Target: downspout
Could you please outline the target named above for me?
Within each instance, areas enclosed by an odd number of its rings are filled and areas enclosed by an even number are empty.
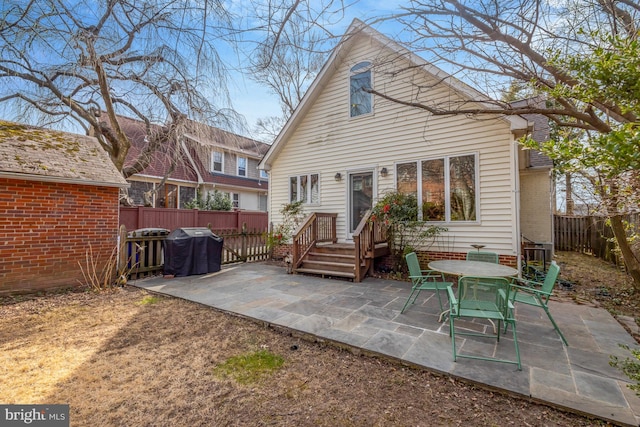
[[[517,268],[518,272],[522,271],[522,264],[521,260],[522,256],[521,249],[521,236],[520,213],[521,206],[520,203],[520,193],[519,160],[519,154],[517,136],[514,132],[513,135],[513,141],[512,145],[513,149],[514,181],[514,187],[513,191],[514,195],[515,217],[515,230],[514,237],[515,241]]]
[[[517,269],[520,275],[522,271],[522,253],[521,218],[521,203],[520,199],[521,195],[520,188],[519,142],[518,141],[519,135],[514,131],[513,134],[512,150],[514,170],[514,190],[515,222],[515,227],[514,242],[516,250],[517,265]],[[522,136],[532,131],[533,127],[533,123],[529,122],[527,124],[527,129],[523,130]]]

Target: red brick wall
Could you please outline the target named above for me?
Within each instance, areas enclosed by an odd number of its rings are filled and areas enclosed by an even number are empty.
[[[103,266],[116,245],[118,224],[118,188],[55,183],[0,178],[0,293],[21,292],[81,285],[78,281],[84,280],[77,261],[82,261],[85,267],[85,255],[90,243],[94,254]]]
[[[417,252],[418,257],[423,268],[427,268],[426,267],[429,261],[443,260],[456,260],[454,259],[462,260],[466,260],[466,253],[448,252]],[[499,263],[510,267],[517,268],[517,257],[513,256],[499,255]]]
[[[278,245],[273,247],[272,250],[272,258],[275,260],[282,260],[287,254],[291,254],[292,252],[292,245],[290,244],[281,244],[283,245]]]

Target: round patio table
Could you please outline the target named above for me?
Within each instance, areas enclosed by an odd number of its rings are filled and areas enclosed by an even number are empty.
[[[518,275],[518,270],[504,265],[480,261],[454,260],[441,260],[439,261],[433,261],[428,264],[429,269],[447,274],[459,276],[486,277],[510,277]],[[450,311],[448,309],[440,314],[439,321],[442,321],[443,317]],[[496,332],[496,326],[490,319],[489,321],[493,326],[494,332]]]
[[[459,276],[490,277],[510,277],[518,275],[518,270],[504,265],[479,261],[453,260],[441,260],[439,261],[433,261],[428,264],[429,269],[447,274]]]

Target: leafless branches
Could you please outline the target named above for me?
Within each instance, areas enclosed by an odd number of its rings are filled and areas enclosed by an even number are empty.
[[[236,118],[227,110],[218,108],[216,103],[229,104],[226,89],[226,70],[216,52],[225,39],[229,26],[229,17],[220,1],[166,0],[108,0],[103,2],[54,0],[31,0],[13,3],[2,12],[0,31],[1,56],[0,61],[0,101],[12,117],[27,119],[35,114],[41,124],[76,121],[87,131],[92,128],[114,163],[126,177],[143,169],[149,162],[150,154],[162,143],[177,141],[178,133],[189,118],[216,125],[228,125]],[[163,124],[167,134],[149,139],[149,143],[132,163],[124,163],[132,144],[116,119],[117,115],[131,116],[144,122],[149,130],[153,124]]]
[[[569,0],[562,2],[543,2],[538,0],[488,1],[469,2],[458,0],[446,0],[428,1],[414,0],[397,15],[383,18],[399,22],[412,37],[404,42],[409,51],[416,52],[432,63],[497,98],[511,81],[525,82],[534,92],[543,89],[548,92],[561,85],[572,87],[579,84],[571,72],[559,66],[555,60],[558,56],[591,51],[597,47],[600,40],[593,32],[598,31],[602,34],[621,34],[635,38],[638,34],[637,25],[640,11],[636,3],[628,1],[598,0]],[[537,113],[546,115],[558,125],[606,133],[611,131],[611,122],[635,122],[638,118],[607,98],[594,98],[588,103],[557,95],[545,108],[511,108],[506,104],[489,108],[455,109],[394,98],[377,90],[375,94],[389,100],[425,109],[434,114],[512,114]]]

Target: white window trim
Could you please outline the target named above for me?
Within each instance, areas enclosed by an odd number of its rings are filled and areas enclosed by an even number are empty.
[[[267,170],[261,169],[259,171],[259,177],[262,179],[268,179],[269,177]]]
[[[212,151],[211,154],[211,165],[210,170],[211,172],[215,172],[224,173],[224,152],[220,151]],[[214,168],[215,161],[214,163],[215,155],[218,152],[221,156],[221,170],[217,172]]]
[[[288,196],[289,203],[293,203],[291,191],[291,178],[297,178],[297,193],[298,197],[296,201],[300,201],[301,187],[301,177],[306,175],[309,185],[311,184],[311,176],[316,175],[318,176],[318,195],[316,203],[312,203],[311,200],[312,198],[311,191],[308,192],[308,200],[303,201],[303,204],[311,206],[316,206],[320,205],[321,189],[320,187],[321,177],[320,173],[314,172],[306,174],[292,175],[287,178],[287,182],[288,190],[289,198]],[[309,190],[311,189],[309,186]]]
[[[373,94],[369,94],[371,98],[371,108],[370,112],[354,116],[351,115],[351,77],[358,74],[362,73],[366,71],[370,71],[370,75],[371,87],[374,88],[375,84],[373,69],[373,62],[369,60],[361,60],[351,66],[349,70],[347,82],[347,87],[348,103],[347,114],[349,119],[357,119],[362,117],[366,117],[370,116],[374,114],[375,107],[374,96]],[[355,72],[352,72],[351,69],[357,65],[368,62],[369,66],[363,68]]]
[[[425,158],[414,160],[397,161],[394,165],[394,189],[398,188],[398,179],[397,168],[398,164],[416,163],[417,195],[418,207],[422,206],[422,190],[421,186],[422,180],[422,170],[421,163],[424,161],[444,159],[445,207],[445,221],[424,221],[425,223],[434,224],[463,225],[476,225],[481,223],[480,208],[479,152],[470,152],[451,155],[441,156]],[[476,194],[475,195],[476,219],[468,221],[451,221],[450,180],[450,158],[474,155],[474,166]],[[418,210],[418,220],[423,221],[421,207]]]
[[[236,165],[236,175],[239,176],[244,177],[248,177],[248,158],[246,157],[241,156],[237,156]],[[243,175],[240,174],[240,159],[244,159],[245,164],[244,168],[245,174]]]

